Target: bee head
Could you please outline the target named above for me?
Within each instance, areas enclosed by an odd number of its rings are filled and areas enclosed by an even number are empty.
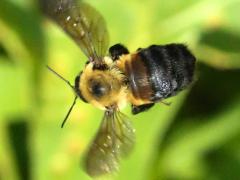
[[[112,87],[112,83],[111,85],[108,81],[107,83],[107,78],[102,74],[98,74],[95,76],[93,76],[88,79],[88,83],[87,86],[88,90],[91,94],[94,99],[99,100],[106,96],[107,96],[111,93]]]
[[[112,68],[107,65],[107,68],[102,69],[98,69],[94,68],[93,64],[89,63],[82,72],[81,74],[80,72],[79,80],[75,82],[75,87],[81,99],[92,104],[97,107],[101,109],[105,109],[109,107],[117,105],[118,107],[121,100],[122,103],[122,99],[125,99],[126,95],[126,89],[123,85],[123,81],[124,77],[120,71],[115,68]]]

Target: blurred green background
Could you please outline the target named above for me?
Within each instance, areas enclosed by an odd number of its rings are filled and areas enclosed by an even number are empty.
[[[136,130],[136,146],[129,158],[122,160],[119,173],[99,179],[164,180],[240,180],[240,13],[240,0],[148,0],[143,1],[131,0],[89,0],[88,2],[102,13],[107,22],[111,39],[111,45],[121,42],[127,46],[132,52],[141,47],[146,47],[152,44],[162,44],[174,42],[186,43],[198,59],[195,82],[192,87],[167,101],[173,103],[169,106],[159,104],[147,112],[136,116],[131,116],[129,107],[123,111],[131,118]],[[36,0],[0,0],[0,180],[42,180],[91,179],[83,170],[81,163],[86,149],[90,143],[99,126],[103,112],[89,105],[79,101],[72,113],[64,129],[60,128],[61,123],[74,97],[73,93],[68,86],[45,68],[46,63],[72,82],[83,67],[86,58],[74,42],[58,27],[41,15]]]

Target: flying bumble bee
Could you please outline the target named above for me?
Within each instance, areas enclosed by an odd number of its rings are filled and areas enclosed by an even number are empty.
[[[62,124],[62,128],[68,117],[78,98],[85,102],[105,111],[101,125],[86,155],[85,166],[89,175],[96,176],[114,171],[118,169],[118,163],[120,158],[129,154],[134,145],[135,137],[134,131],[127,117],[119,111],[129,103],[131,104],[133,114],[137,114],[149,109],[156,103],[161,102],[165,99],[175,95],[188,86],[193,81],[195,58],[184,44],[152,45],[146,48],[140,48],[136,51],[130,54],[127,48],[120,44],[116,44],[109,48],[109,56],[106,52],[108,48],[109,41],[109,37],[104,19],[94,8],[87,4],[76,0],[40,0],[40,4],[44,13],[59,25],[79,46],[88,59],[84,68],[77,76],[73,85],[52,69],[47,67],[54,73],[68,84],[74,90],[75,96],[73,103],[68,112]]]

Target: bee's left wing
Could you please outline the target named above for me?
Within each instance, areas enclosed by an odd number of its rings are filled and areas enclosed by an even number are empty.
[[[118,111],[106,111],[103,118],[100,128],[88,151],[85,164],[88,174],[92,176],[96,176],[107,173],[115,171],[118,169],[118,162],[120,158],[126,156],[132,149],[134,145],[135,139],[135,135],[134,130],[131,125],[128,119],[125,115]]]
[[[105,21],[101,14],[95,9],[89,5],[78,0],[39,0],[41,8],[43,12],[56,22],[67,34],[71,36],[80,47],[84,54],[88,57],[90,61],[98,62],[99,64],[102,58],[106,53],[108,47],[109,39],[109,35],[107,30]]]

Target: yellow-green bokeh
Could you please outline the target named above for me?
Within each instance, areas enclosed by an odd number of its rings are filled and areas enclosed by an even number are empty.
[[[240,179],[240,48],[240,41],[239,0],[146,0],[142,1],[100,0],[85,0],[103,14],[108,26],[110,34],[110,45],[117,43],[124,43],[132,53],[139,47],[146,47],[152,44],[163,44],[175,42],[187,44],[198,59],[195,82],[192,87],[177,96],[166,101],[171,103],[170,107],[159,103],[147,112],[132,117],[129,106],[124,111],[131,119],[136,129],[136,147],[129,157],[121,161],[120,171],[112,176],[103,177],[99,179],[145,180],[192,179]],[[99,126],[103,113],[90,105],[79,101],[72,112],[64,129],[59,127],[75,96],[69,87],[45,68],[46,63],[70,81],[74,82],[75,77],[81,70],[85,64],[86,58],[77,45],[57,26],[43,16],[38,9],[37,1],[31,0],[0,0],[0,179],[9,180],[31,179],[36,180],[56,180],[91,179],[84,171],[81,164],[86,149]]]

